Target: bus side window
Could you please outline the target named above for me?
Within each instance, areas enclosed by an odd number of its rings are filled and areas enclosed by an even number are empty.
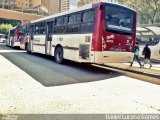
[[[87,12],[84,12],[82,16],[82,22],[86,22],[87,20]]]
[[[36,23],[35,26],[35,34],[38,35],[42,35],[46,33],[46,22],[38,22],[40,23]]]
[[[38,30],[39,32],[39,23],[36,23],[35,26],[34,34],[37,35],[39,34]]]
[[[55,19],[56,22],[54,28],[54,32],[57,33],[61,34],[64,33],[65,29],[64,28],[64,22],[67,22],[65,21],[63,16],[59,17]]]
[[[91,21],[94,22],[95,20],[95,11],[91,11]]]
[[[68,22],[67,16],[64,16],[63,19],[65,26]]]
[[[81,32],[92,32],[94,28],[95,14],[95,10],[87,10],[89,11],[84,11],[82,14],[82,21],[81,28]]]
[[[63,18],[64,22],[63,29],[63,33],[67,33],[67,30],[68,18],[69,17],[65,16]]]
[[[68,31],[66,32],[71,33],[76,33],[80,31],[80,27],[81,17],[81,13],[74,13],[68,16],[69,21],[68,22]]]
[[[72,22],[71,17],[69,14],[68,19],[68,24],[71,24],[71,20]]]
[[[26,30],[26,34],[29,35],[29,26],[27,26]]]
[[[80,12],[78,15],[77,13],[77,22],[79,23],[83,20],[81,18],[82,16]]]
[[[48,33],[51,35],[53,32],[53,21],[52,21],[48,23]]]

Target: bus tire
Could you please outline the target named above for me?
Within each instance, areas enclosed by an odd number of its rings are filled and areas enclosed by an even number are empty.
[[[61,64],[63,61],[63,51],[62,47],[57,47],[55,51],[55,59],[56,63]]]

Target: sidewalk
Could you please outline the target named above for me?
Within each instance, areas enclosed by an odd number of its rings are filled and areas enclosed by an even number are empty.
[[[157,63],[152,63],[152,66],[149,70],[150,65],[146,64],[142,69],[142,70],[147,69],[150,71],[155,70],[160,71],[160,62],[159,64]],[[133,67],[139,67],[139,64],[136,62],[134,62],[133,65]],[[131,64],[129,63],[125,63],[123,64],[129,66]]]
[[[0,113],[25,114],[54,114],[58,113],[63,114],[93,114],[100,113],[98,114],[115,113],[141,113],[139,114],[148,113],[160,113],[160,86],[124,76],[120,76],[115,78],[93,82],[73,84],[61,86],[45,87],[38,82],[26,73],[2,56],[0,54]]]
[[[130,63],[110,63],[104,64],[107,66],[120,69],[126,71],[131,72],[135,73],[134,72],[139,74],[143,74],[148,76],[152,76],[156,78],[160,78],[160,64],[155,64],[157,63],[152,64],[152,66],[150,70],[149,67],[151,66],[147,65],[143,66],[145,67],[140,68],[139,64],[136,62],[134,62],[132,67],[131,65],[130,67]]]

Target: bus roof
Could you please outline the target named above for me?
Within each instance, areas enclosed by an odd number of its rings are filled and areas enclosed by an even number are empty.
[[[82,11],[83,10],[92,8],[93,5],[100,4],[108,4],[115,5],[119,6],[124,7],[130,10],[134,11],[136,11],[126,6],[115,3],[109,2],[97,2],[92,4],[91,4],[78,8],[74,10],[67,11],[53,15],[48,16],[43,18],[41,18],[37,20],[31,21],[31,23],[34,23],[42,21],[51,19],[55,17],[61,16],[72,13]]]
[[[135,10],[129,7],[118,3],[108,2],[106,3],[110,4],[120,6],[128,9],[132,11],[137,12]]]

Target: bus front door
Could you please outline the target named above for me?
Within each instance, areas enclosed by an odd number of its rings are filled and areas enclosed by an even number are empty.
[[[46,44],[45,48],[45,52],[47,55],[51,55],[52,41],[52,37],[53,25],[53,21],[49,22],[47,22],[47,26],[46,35],[46,41],[45,39],[46,43],[45,46]]]
[[[29,33],[30,31],[29,35],[30,33],[28,46],[27,50],[28,52],[33,51],[33,46],[34,34],[34,30],[35,26],[33,25],[31,26],[30,27]]]

